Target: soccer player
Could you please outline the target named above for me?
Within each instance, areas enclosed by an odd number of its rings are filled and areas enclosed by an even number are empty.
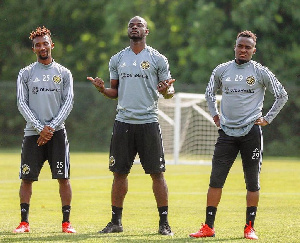
[[[189,235],[194,238],[215,236],[214,223],[218,205],[220,201],[223,187],[229,171],[240,151],[241,156],[247,192],[246,201],[246,224],[244,230],[244,237],[247,239],[258,239],[253,227],[258,206],[260,185],[259,178],[262,162],[263,144],[261,127],[270,124],[288,100],[288,96],[283,86],[269,69],[256,62],[251,60],[256,51],[256,35],[249,30],[238,33],[234,49],[235,53],[235,60],[218,65],[213,71],[205,93],[209,109],[215,123],[218,128],[219,136],[216,143],[214,154],[212,160],[212,168],[209,187],[207,195],[206,220],[198,232]],[[267,89],[274,95],[275,99],[273,105],[266,115],[262,117],[262,110],[265,91]],[[217,109],[216,102],[216,91],[222,90],[222,97],[220,109],[220,115]]]
[[[160,92],[165,99],[173,98],[174,92],[173,83],[175,80],[171,78],[168,62],[166,58],[156,50],[146,44],[146,38],[149,33],[147,26],[147,22],[142,17],[136,16],[128,22],[128,36],[130,39],[130,46],[124,49],[112,57],[109,64],[110,76],[110,88],[105,88],[103,80],[100,78],[87,77],[102,94],[113,99],[118,98],[117,113],[113,129],[110,151],[109,168],[113,173],[114,178],[112,186],[111,198],[112,212],[112,216],[111,220],[103,230],[98,233],[106,233],[123,232],[122,219],[123,204],[128,188],[128,176],[136,155],[138,152],[140,161],[146,174],[150,174],[153,184],[153,191],[156,201],[160,218],[158,233],[164,235],[173,235],[167,219],[168,213],[168,188],[164,177],[165,167],[165,163],[161,132],[158,120],[158,110],[157,105]]]
[[[61,199],[63,216],[62,225],[62,231],[66,233],[76,233],[69,220],[71,207],[71,201],[72,193],[69,178],[70,174],[69,145],[64,123],[72,109],[73,105],[73,80],[71,72],[61,65],[54,61],[51,53],[55,43],[52,42],[50,30],[43,26],[31,32],[29,38],[32,42],[32,49],[37,57],[37,61],[20,70],[17,81],[17,99],[18,109],[25,119],[27,123],[24,132],[24,138],[22,146],[20,172],[20,179],[22,179],[19,192],[21,212],[21,222],[14,232],[19,233],[29,232],[30,230],[28,218],[30,201],[32,193],[32,183],[38,180],[39,175],[45,161],[48,160],[51,170],[53,179],[57,179],[59,184],[59,191]]]

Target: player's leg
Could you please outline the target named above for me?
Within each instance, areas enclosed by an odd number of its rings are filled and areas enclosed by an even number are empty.
[[[198,232],[190,234],[190,237],[198,238],[205,237],[211,237],[215,236],[214,224],[218,205],[221,199],[222,193],[222,189],[224,185],[229,172],[236,158],[239,151],[239,148],[236,142],[236,138],[227,135],[221,130],[219,130],[219,136],[216,143],[213,157],[212,162],[212,168],[209,187],[207,194],[206,216],[205,220],[205,224],[202,224],[202,226]]]
[[[33,181],[37,181],[41,169],[45,160],[45,146],[37,146],[37,140],[39,136],[25,136],[23,142],[22,146],[20,172],[19,175],[20,179],[22,179],[19,192],[20,202],[21,218],[21,222],[19,226],[14,230],[14,233],[22,233],[30,231],[29,222],[29,213],[30,201],[32,194],[32,187]]]
[[[76,232],[71,225],[70,221],[70,217],[72,194],[72,190],[69,178],[70,178],[70,164],[69,145],[65,129],[61,129],[61,130],[54,132],[52,139],[47,143],[48,151],[48,160],[51,170],[53,179],[57,179],[59,184],[59,192],[61,200],[63,218],[62,221],[62,232],[69,233],[74,233]]]
[[[29,215],[29,209],[30,201],[32,194],[32,187],[33,181],[31,180],[22,179],[19,192],[20,201],[21,215],[21,222],[25,222],[29,223],[28,217]]]
[[[158,233],[165,235],[173,235],[173,232],[172,232],[168,222],[168,189],[166,181],[164,177],[165,167],[164,153],[162,139],[161,131],[160,127],[158,123],[149,123],[147,124],[142,124],[138,125],[136,140],[137,147],[141,162],[146,174],[150,174],[152,181],[152,188],[156,201],[160,220],[159,221],[159,228]]]
[[[259,176],[261,168],[262,160],[262,151],[263,143],[261,127],[255,124],[250,131],[243,139],[241,147],[241,155],[243,164],[243,168],[245,176],[245,180],[247,191],[246,202],[247,206],[246,211],[246,216],[245,237],[251,239],[258,239],[253,228],[257,210],[259,199],[259,193],[260,187]]]
[[[123,203],[128,190],[128,181],[127,177],[129,173],[133,163],[136,154],[136,150],[134,146],[134,125],[121,122],[115,121],[113,129],[113,133],[111,141],[110,151],[109,166],[110,171],[112,171],[114,177],[112,186],[111,197],[112,213],[111,220],[106,227],[102,229],[99,233],[117,233],[123,231],[122,220]]]
[[[128,174],[114,173],[113,172],[114,177],[112,186],[111,199],[112,205],[116,207],[123,208],[123,205],[125,197],[128,191],[128,180],[127,178]]]

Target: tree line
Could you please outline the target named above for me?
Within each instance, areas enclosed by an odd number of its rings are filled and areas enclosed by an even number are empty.
[[[150,33],[147,39],[147,43],[165,55],[169,60],[172,76],[176,79],[175,88],[178,92],[204,93],[212,70],[220,63],[225,62],[234,58],[233,46],[238,32],[247,29],[257,34],[257,52],[253,59],[270,68],[284,85],[289,94],[289,101],[272,124],[264,129],[266,149],[271,155],[288,155],[299,156],[300,132],[300,102],[299,79],[300,43],[298,39],[300,23],[300,2],[295,0],[172,0],[139,0],[135,1],[121,0],[72,0],[68,1],[36,0],[2,0],[0,4],[0,83],[6,81],[15,85],[19,70],[37,59],[31,50],[31,43],[28,37],[30,32],[38,26],[44,25],[52,31],[52,38],[55,43],[54,58],[72,71],[75,84],[86,84],[86,76],[100,76],[109,83],[108,63],[111,56],[128,45],[127,26],[129,19],[138,14],[147,20]],[[6,109],[15,106],[15,90],[8,92],[0,85],[0,111],[0,138],[5,137],[5,142],[1,142],[0,148],[20,145],[10,134],[18,134],[24,125],[23,119],[14,108]],[[78,106],[83,103],[92,106],[95,101],[107,102],[104,97],[97,96],[91,100],[80,100],[80,87],[75,94],[75,105],[70,117],[70,127],[76,126],[78,117],[85,117],[86,122],[98,119],[97,126],[91,133],[95,134],[97,129],[108,135],[104,139],[100,139],[105,149],[109,143],[108,127],[112,125],[114,114],[114,107],[108,116],[99,108],[83,109]],[[268,110],[273,101],[273,97],[267,94],[264,113]],[[78,141],[79,135],[74,134],[74,140]],[[109,103],[115,105],[113,101]]]

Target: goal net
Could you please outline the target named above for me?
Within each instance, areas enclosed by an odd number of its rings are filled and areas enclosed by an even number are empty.
[[[214,149],[214,145],[218,136],[217,129],[211,116],[208,110],[204,94],[180,93],[176,93],[172,99],[159,99],[158,108],[159,106],[159,121],[162,132],[164,146],[165,158],[167,163],[180,164],[188,164],[195,163],[199,164],[204,163],[210,163],[211,161]],[[218,106],[219,105],[221,98],[220,94],[217,97]]]

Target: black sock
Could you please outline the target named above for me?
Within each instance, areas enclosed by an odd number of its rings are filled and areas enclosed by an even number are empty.
[[[21,211],[21,222],[25,222],[29,223],[28,219],[29,213],[29,204],[25,203],[21,203],[20,205]]]
[[[246,214],[246,224],[249,225],[250,223],[251,220],[251,224],[252,228],[254,225],[255,217],[256,217],[257,207],[253,206],[249,207],[247,207]]]
[[[159,217],[160,217],[159,224],[159,225],[163,225],[164,223],[168,223],[168,206],[161,206],[163,207],[158,207]]]
[[[112,206],[112,217],[111,221],[113,224],[122,225],[122,212],[123,208],[114,206]]]
[[[208,206],[206,209],[206,217],[205,224],[206,224],[211,228],[213,228],[216,214],[217,210],[217,208],[212,206]]]
[[[71,207],[70,205],[66,205],[62,207],[63,219],[62,223],[67,222],[69,222],[70,214]]]

